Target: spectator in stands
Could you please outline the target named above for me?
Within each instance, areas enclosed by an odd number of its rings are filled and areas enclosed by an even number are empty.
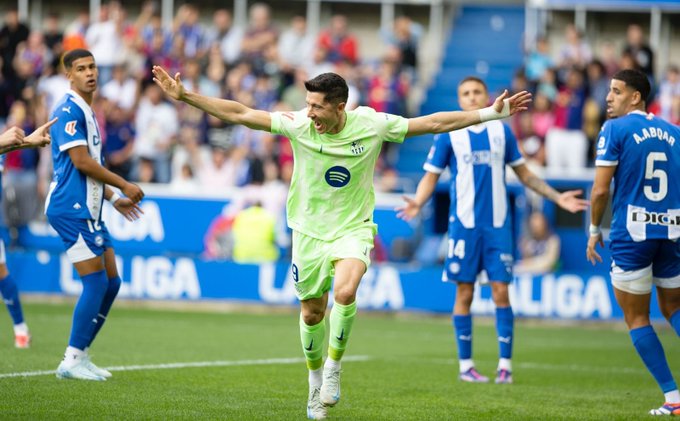
[[[667,70],[664,78],[660,84],[658,99],[658,107],[659,109],[658,116],[676,125],[680,123],[680,68],[675,65],[670,65]]]
[[[283,91],[281,97],[281,101],[288,105],[291,110],[298,110],[304,108],[306,105],[306,89],[304,85],[304,82],[309,79],[308,75],[304,68],[299,67],[295,69],[293,83],[286,87]]]
[[[128,75],[127,68],[124,64],[118,64],[113,67],[111,80],[102,86],[101,95],[113,104],[117,105],[121,110],[130,116],[134,116],[134,107],[137,103],[138,91],[138,82],[133,78]]]
[[[189,3],[185,3],[178,8],[173,27],[173,31],[175,38],[179,38],[183,41],[181,53],[184,57],[202,59],[207,51],[204,40],[205,32],[200,22],[200,13],[198,8],[195,4]]]
[[[347,18],[343,15],[335,15],[331,17],[329,28],[321,32],[317,41],[318,46],[322,48],[326,51],[326,59],[332,63],[336,63],[340,61],[346,60],[355,65],[359,62],[357,39],[348,31]],[[310,76],[314,76],[310,71]]]
[[[639,68],[642,71],[646,74],[652,85],[654,88],[654,53],[650,46],[646,43],[643,31],[641,26],[637,24],[630,24],[627,29],[626,43],[623,49],[623,53],[629,54],[633,57]]]
[[[412,21],[410,17],[402,15],[395,19],[392,31],[381,31],[383,41],[387,44],[395,47],[399,50],[401,59],[399,65],[399,69],[406,72],[410,76],[412,80],[415,80],[416,71],[418,63],[418,59],[417,55],[419,42],[423,31],[422,26]]]
[[[77,14],[76,18],[73,21],[69,23],[64,32],[63,51],[68,51],[81,48],[85,48],[87,46],[85,38],[88,27],[89,29],[90,21],[89,10],[85,9],[81,9]]]
[[[367,105],[377,111],[401,115],[405,114],[406,108],[406,97],[409,91],[410,85],[410,79],[406,74],[399,71],[398,62],[396,58],[391,58],[385,57],[381,62],[375,74],[368,82]]]
[[[124,15],[122,11],[122,7],[118,1],[111,1],[107,4],[101,5],[100,12],[99,21],[90,25],[86,32],[85,39],[89,49],[93,54],[99,69],[99,77],[98,82],[101,87],[112,79],[112,72],[115,65],[121,62],[120,55],[123,49],[123,42],[122,37],[124,22]]]
[[[297,15],[292,18],[288,29],[282,32],[278,44],[278,49],[281,65],[281,69],[287,79],[285,85],[291,85],[295,77],[295,70],[309,63],[313,60],[315,41],[311,34],[308,33],[307,24],[305,17]]]
[[[146,87],[144,95],[140,101],[135,118],[135,130],[136,134],[133,151],[135,162],[133,169],[133,177],[141,181],[142,173],[148,176],[151,165],[153,168],[153,181],[167,184],[170,180],[170,170],[171,148],[175,141],[178,131],[178,116],[175,107],[163,99],[162,92],[156,84],[151,84]]]
[[[619,55],[617,50],[613,42],[607,40],[602,43],[601,52],[599,58],[605,68],[606,75],[610,78],[615,73],[619,70]]]
[[[514,267],[514,271],[519,274],[524,273],[528,273],[537,274],[550,272],[556,270],[559,261],[560,253],[560,239],[555,233],[551,231],[547,218],[541,211],[535,211],[530,214],[528,221],[527,234],[520,239],[519,250],[521,254],[521,258]]]
[[[70,84],[64,73],[61,63],[60,57],[54,57],[51,63],[48,63],[42,76],[39,80],[37,86],[37,93],[40,98],[40,102],[44,110],[43,112],[47,115],[51,114],[56,106],[58,105],[57,101],[70,89]]]
[[[546,71],[554,66],[554,62],[550,54],[550,48],[548,40],[545,36],[540,36],[536,41],[536,48],[527,54],[525,58],[525,74],[530,83],[537,85]]]
[[[45,18],[43,25],[43,35],[45,44],[51,52],[53,57],[60,57],[63,52],[63,34],[60,28],[60,15],[55,12],[49,12]]]
[[[173,178],[171,182],[171,187],[173,192],[178,192],[194,194],[202,188],[195,176],[193,168],[190,163],[184,163],[177,175],[173,174]]]
[[[578,68],[573,68],[568,71],[566,84],[560,89],[555,104],[555,126],[546,133],[546,163],[548,167],[572,170],[585,168],[587,160],[588,141],[583,131],[583,109],[587,97],[583,74]]]
[[[5,79],[11,83],[14,79],[15,74],[13,66],[15,55],[18,45],[28,39],[30,31],[28,26],[21,22],[20,23],[17,9],[11,8],[5,12],[5,24],[0,30],[0,58],[2,61],[2,74]]]
[[[205,37],[205,47],[208,51],[214,46],[216,46],[221,56],[224,63],[231,65],[237,61],[241,54],[241,45],[243,36],[243,32],[240,27],[234,26],[231,11],[222,8],[215,11],[213,15],[213,26],[207,29]]]
[[[557,71],[553,68],[549,68],[544,72],[542,77],[539,82],[536,89],[536,93],[545,95],[553,103],[557,98]]]
[[[264,3],[254,3],[249,10],[249,25],[241,44],[242,57],[252,64],[253,70],[256,74],[264,72],[265,68],[265,53],[267,49],[277,44],[279,34],[278,31],[271,21],[271,11],[269,6]]]
[[[28,74],[30,79],[36,79],[42,74],[45,66],[52,61],[53,57],[51,50],[45,45],[42,33],[38,31],[31,31],[27,40],[18,45],[14,60],[14,64],[15,68],[19,74]],[[22,66],[27,66],[26,70],[18,70]]]
[[[110,171],[128,180],[132,167],[132,155],[135,136],[134,127],[130,118],[130,110],[125,109],[118,103],[112,103],[107,114],[105,129],[106,133],[106,141],[103,146],[103,150],[105,159],[105,164]]]
[[[592,51],[589,45],[582,37],[581,33],[574,24],[569,24],[565,29],[565,41],[560,52],[560,57],[558,65],[560,69],[566,73],[568,73],[569,69],[576,67],[577,68],[583,70],[592,59]]]

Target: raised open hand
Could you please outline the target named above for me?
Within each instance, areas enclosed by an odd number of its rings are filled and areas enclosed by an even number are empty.
[[[185,93],[185,89],[181,81],[179,72],[175,74],[174,80],[161,66],[154,65],[152,69],[153,76],[153,80],[167,95],[176,100],[181,100]]]

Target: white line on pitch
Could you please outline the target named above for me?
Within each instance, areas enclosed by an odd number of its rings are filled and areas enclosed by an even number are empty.
[[[513,361],[513,366],[517,368],[545,370],[566,371],[583,371],[603,373],[613,373],[618,374],[622,373],[629,374],[635,374],[646,373],[647,370],[628,367],[604,367],[573,364],[552,364],[528,362],[521,362]],[[457,360],[451,359],[434,359],[430,361],[440,364],[452,365],[457,364]],[[486,361],[490,363],[492,361]]]
[[[306,360],[303,358],[273,358],[271,359],[245,360],[219,361],[185,362],[160,364],[140,365],[119,366],[105,367],[110,371],[130,371],[151,370],[174,369],[204,367],[248,366],[263,365],[280,365],[304,363]],[[30,377],[55,374],[55,370],[45,370],[41,371],[37,371],[10,373],[0,374],[0,378]],[[371,358],[367,356],[348,356],[343,358],[343,361],[358,362],[366,361]]]

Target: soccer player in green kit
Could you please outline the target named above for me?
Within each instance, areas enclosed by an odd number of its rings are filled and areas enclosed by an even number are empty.
[[[485,121],[503,118],[526,109],[531,100],[530,93],[520,92],[509,98],[506,90],[490,107],[473,111],[441,112],[410,119],[379,112],[365,106],[351,111],[344,110],[349,90],[344,79],[335,73],[324,73],[306,82],[306,109],[295,112],[271,112],[252,109],[235,101],[202,96],[185,90],[178,73],[172,79],[162,67],[153,66],[154,80],[168,96],[196,107],[226,122],[283,135],[290,139],[294,154],[294,168],[287,204],[288,225],[293,231],[292,272],[297,296],[301,304],[300,327],[301,341],[309,372],[308,419],[326,419],[327,408],[336,404],[340,397],[340,381],[341,363],[356,315],[356,293],[361,279],[370,264],[369,256],[377,229],[373,216],[375,198],[373,186],[374,167],[383,141],[402,142],[406,137],[432,133],[445,133]],[[323,364],[322,349],[326,332],[325,315],[332,282],[334,287],[334,302],[330,315],[330,335],[328,357]]]

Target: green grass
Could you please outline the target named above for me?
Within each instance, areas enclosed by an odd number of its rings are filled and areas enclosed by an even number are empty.
[[[329,410],[330,420],[445,420],[648,419],[646,411],[661,404],[663,397],[651,376],[647,373],[620,324],[584,325],[543,324],[520,319],[517,323],[514,362],[514,386],[463,384],[457,380],[454,340],[449,318],[387,315],[360,313],[353,332],[347,356],[369,356],[369,361],[347,361],[343,366],[343,396],[338,406]],[[113,371],[113,378],[105,382],[66,381],[56,379],[53,374],[27,377],[0,378],[0,419],[162,419],[287,420],[304,419],[307,394],[307,373],[303,362],[290,364],[275,364]],[[192,362],[301,358],[297,313],[279,311],[266,314],[165,310],[137,308],[122,303],[114,308],[105,327],[90,353],[97,364],[106,367]],[[30,303],[23,306],[35,340],[30,350],[14,350],[9,318],[4,310],[0,317],[0,374],[56,369],[66,344],[71,322],[72,305]],[[479,371],[492,376],[498,359],[494,327],[490,320],[478,320],[475,325],[474,354]],[[676,378],[680,380],[680,341],[672,330],[657,327]]]

